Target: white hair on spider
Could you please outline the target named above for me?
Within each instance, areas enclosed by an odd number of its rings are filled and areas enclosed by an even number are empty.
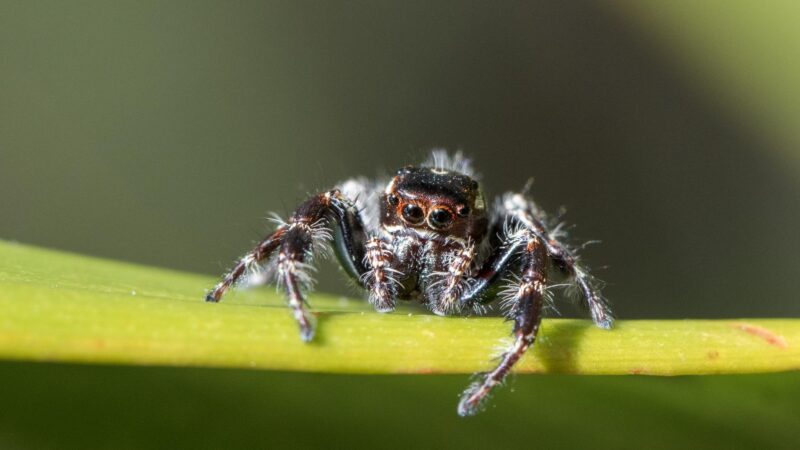
[[[435,149],[431,151],[431,155],[422,165],[422,167],[430,167],[437,171],[445,172],[456,172],[474,178],[479,178],[472,165],[472,160],[468,158],[460,151],[455,152],[452,157],[446,149]]]

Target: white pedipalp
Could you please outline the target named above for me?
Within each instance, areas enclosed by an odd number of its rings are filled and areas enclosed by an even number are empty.
[[[389,245],[380,238],[372,237],[367,242],[365,248],[364,263],[368,269],[361,277],[362,283],[368,287],[370,303],[374,306],[377,311],[386,312],[393,310],[396,296],[400,286],[399,278],[403,276],[402,272],[392,267],[391,262],[394,255]]]
[[[443,265],[447,267],[445,271],[434,271],[428,275],[436,280],[426,286],[429,305],[432,311],[438,315],[452,315],[460,312],[462,307],[460,300],[462,295],[468,287],[467,278],[471,275],[476,255],[474,244],[469,241],[466,244],[441,256]]]

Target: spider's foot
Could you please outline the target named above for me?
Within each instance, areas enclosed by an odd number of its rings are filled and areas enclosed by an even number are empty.
[[[379,313],[390,313],[394,311],[395,309],[395,305],[393,304],[375,304],[374,307],[375,311]]]
[[[606,306],[601,304],[597,303],[592,307],[591,312],[591,316],[594,323],[598,328],[605,329],[612,329],[614,322],[614,318],[609,311]]]
[[[446,304],[442,303],[438,303],[430,306],[431,312],[438,316],[447,316],[456,315],[461,312],[461,305],[458,303]]]
[[[313,328],[305,328],[301,327],[300,332],[300,337],[303,342],[307,343],[312,341],[315,333],[315,329]]]
[[[297,310],[294,315],[299,327],[299,332],[301,340],[306,343],[311,342],[314,338],[316,326],[316,319],[314,315],[305,310]]]
[[[476,382],[466,389],[462,395],[457,408],[458,414],[463,417],[472,416],[476,414],[482,410],[486,400],[488,399],[492,386],[484,382]]]
[[[437,308],[431,308],[431,312],[438,316],[447,316],[448,314],[445,310]]]
[[[599,328],[607,330],[609,330],[613,327],[614,321],[614,319],[609,317],[601,320],[597,320],[595,321],[595,325]]]
[[[205,296],[205,301],[207,302],[218,303],[219,301],[221,296],[217,293],[216,289],[211,291]]]

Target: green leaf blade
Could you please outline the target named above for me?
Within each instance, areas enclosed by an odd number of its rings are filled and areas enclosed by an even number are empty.
[[[467,373],[489,369],[501,343],[510,333],[510,324],[497,317],[438,317],[413,308],[403,308],[391,315],[372,312],[366,303],[314,293],[310,299],[319,321],[316,341],[304,345],[280,295],[270,288],[235,292],[218,305],[203,302],[204,291],[216,281],[209,277],[104,260],[9,243],[0,243],[0,359],[140,365],[222,367],[295,371],[372,374],[407,373]],[[545,319],[537,345],[518,365],[517,373],[688,375],[790,371],[800,369],[800,319],[620,321],[613,330],[600,330],[585,320]]]

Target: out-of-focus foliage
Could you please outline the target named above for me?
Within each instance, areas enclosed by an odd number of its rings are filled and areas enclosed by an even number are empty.
[[[766,75],[792,76],[794,38],[776,39],[794,17],[788,7],[737,13],[743,4],[660,2],[650,17],[625,3],[533,1],[493,3],[446,0],[427,2],[267,2],[252,0],[223,5],[215,0],[64,3],[49,0],[4,4],[0,18],[0,178],[0,238],[112,258],[215,275],[270,228],[264,217],[272,210],[286,215],[307,194],[354,175],[377,176],[424,158],[431,147],[442,146],[473,156],[488,198],[522,186],[533,176],[532,196],[552,214],[563,204],[575,244],[594,238],[603,242],[582,252],[586,262],[603,281],[616,313],[626,319],[800,316],[792,274],[798,271],[800,212],[798,167],[775,157],[782,140],[760,117],[800,105],[793,82],[776,82]],[[319,273],[321,291],[347,295],[340,273],[324,264]],[[655,37],[662,35],[682,43],[675,51]],[[722,58],[740,65],[710,63]],[[568,306],[561,306],[563,315],[575,315]]]
[[[0,413],[0,447],[62,450],[67,448],[162,449],[187,448],[433,448],[664,449],[687,448],[720,449],[794,449],[800,437],[800,376],[796,373],[784,374],[688,377],[518,376],[497,394],[487,411],[471,419],[458,418],[454,407],[465,381],[464,376],[351,376],[231,370],[100,367],[4,363],[0,365],[3,388]]]
[[[655,37],[668,54],[677,61],[676,68],[691,77],[706,94],[738,124],[768,138],[761,151],[779,151],[796,165],[794,171],[800,170],[800,89],[797,82],[800,77],[800,33],[797,22],[800,17],[800,3],[790,0],[771,1],[767,3],[744,0],[716,0],[697,2],[685,0],[663,2],[646,0],[619,2],[620,11],[629,22],[646,37]]]

